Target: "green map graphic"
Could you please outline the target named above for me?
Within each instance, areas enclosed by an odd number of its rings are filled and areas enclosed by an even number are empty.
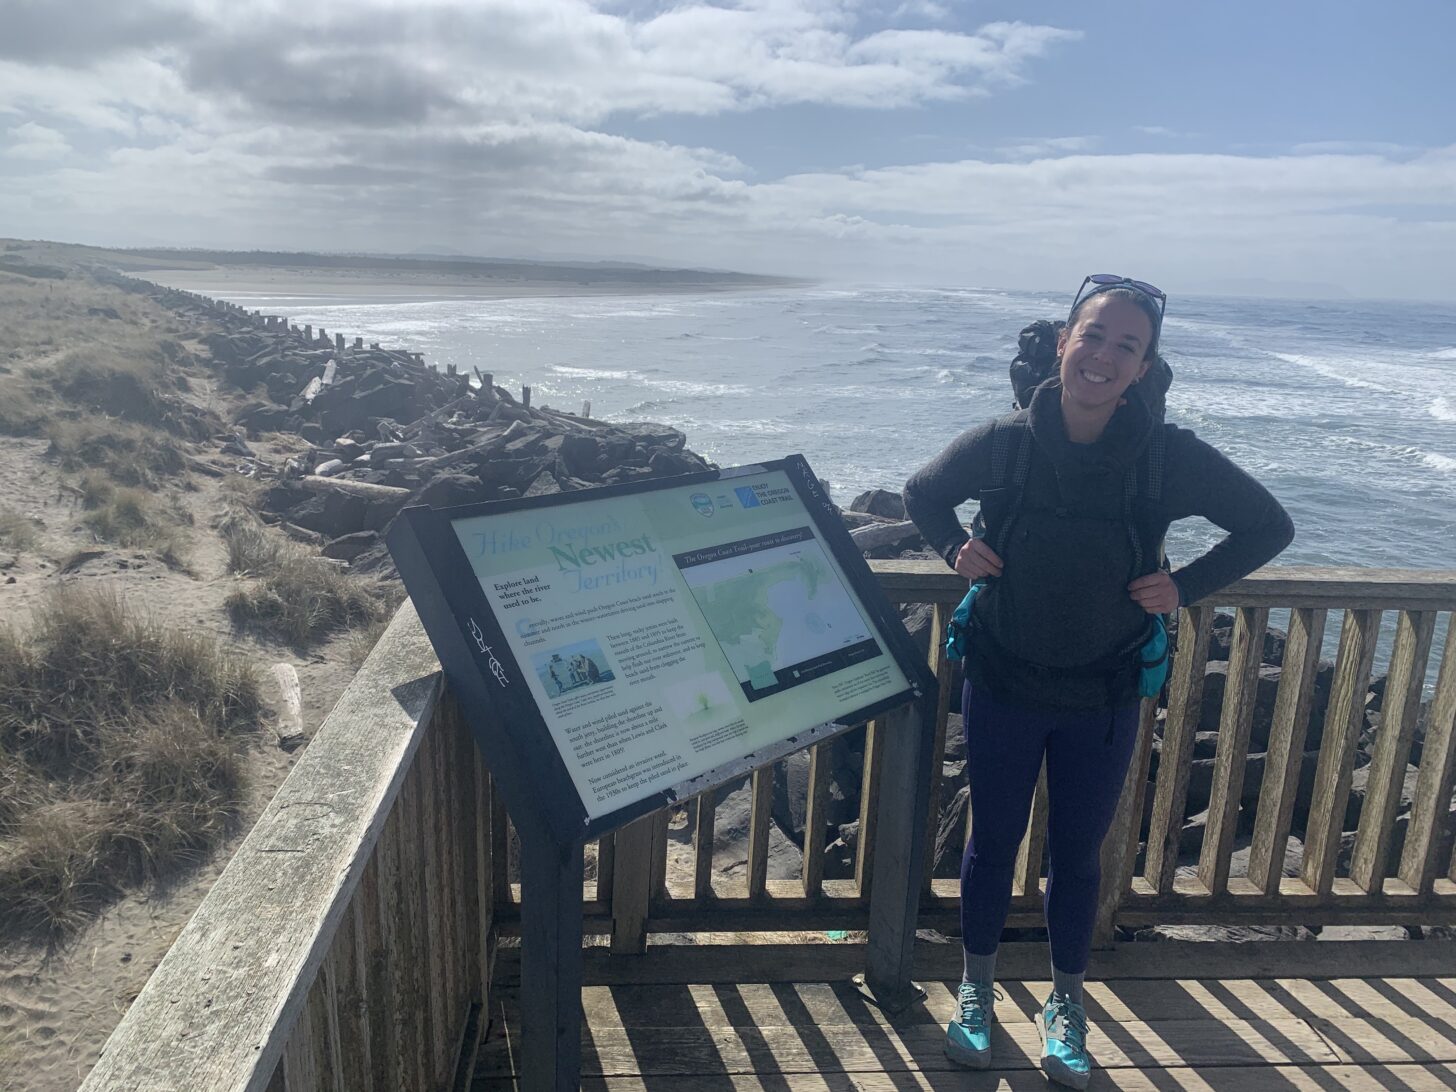
[[[822,580],[829,575],[817,561],[809,557],[801,556],[789,561],[779,562],[693,591],[710,626],[721,643],[736,645],[752,637],[763,645],[765,657],[770,657],[776,648],[784,620],[769,605],[768,592],[774,585],[791,580],[802,580],[807,599],[813,598]]]
[[[730,575],[693,571],[693,593],[712,631],[742,680],[759,689],[775,686],[775,670],[831,650],[865,633],[862,620],[816,546],[795,546],[789,551],[730,562]]]

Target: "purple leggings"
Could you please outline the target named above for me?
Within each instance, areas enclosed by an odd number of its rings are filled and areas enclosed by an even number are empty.
[[[1138,705],[1084,712],[1039,711],[1001,703],[966,684],[963,701],[971,807],[972,834],[961,867],[961,922],[964,950],[976,956],[995,952],[1008,910],[1017,851],[1026,829],[1037,778],[1045,755],[1048,784],[1047,844],[1050,862],[1044,907],[1055,969],[1068,974],[1084,973],[1088,961],[1100,879],[1100,847],[1113,818],[1137,733]]]

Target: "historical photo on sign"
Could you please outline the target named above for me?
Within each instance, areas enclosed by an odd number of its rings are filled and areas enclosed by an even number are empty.
[[[555,698],[575,690],[613,681],[614,677],[605,655],[596,640],[587,640],[568,645],[533,657],[533,666],[548,696]]]

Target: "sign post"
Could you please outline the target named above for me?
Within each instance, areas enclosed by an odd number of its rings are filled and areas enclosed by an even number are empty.
[[[523,842],[523,1071],[527,1088],[575,1088],[580,1066],[582,851],[585,841],[899,708],[887,757],[871,908],[869,984],[887,1008],[913,998],[908,966],[923,865],[930,751],[924,714],[937,685],[804,459],[793,456],[767,464],[449,509],[405,508],[389,534],[389,549]]]

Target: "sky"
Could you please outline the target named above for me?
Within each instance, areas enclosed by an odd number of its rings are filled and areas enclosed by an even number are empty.
[[[0,235],[98,244],[629,260],[888,283],[1061,288],[1101,270],[1138,277],[1172,290],[1446,299],[1456,294],[1456,2],[1415,0],[1380,7],[1344,0],[1193,3],[898,0],[268,0],[0,0]]]

